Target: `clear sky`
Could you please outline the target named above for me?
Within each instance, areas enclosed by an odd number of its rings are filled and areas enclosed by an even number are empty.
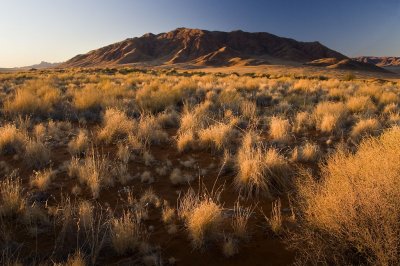
[[[169,31],[178,27],[187,27],[227,31],[241,29],[245,31],[263,31],[303,41],[318,41],[331,48],[350,56],[368,55],[385,56],[400,56],[400,0],[241,0],[86,0],[0,0],[0,67],[9,67],[29,65],[43,61],[57,62],[64,61],[78,54],[131,37],[140,36],[148,32],[158,33]]]

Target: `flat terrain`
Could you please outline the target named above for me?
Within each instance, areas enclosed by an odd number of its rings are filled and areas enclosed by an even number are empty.
[[[0,232],[1,264],[6,265],[129,265],[236,265],[349,264],[393,265],[400,262],[399,240],[400,192],[398,188],[400,149],[400,80],[397,74],[323,69],[298,65],[288,66],[256,66],[176,68],[135,68],[127,66],[116,68],[74,68],[0,73]]]

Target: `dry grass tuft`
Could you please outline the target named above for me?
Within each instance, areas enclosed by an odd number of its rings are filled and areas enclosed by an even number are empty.
[[[266,170],[263,149],[262,151],[260,143],[254,141],[257,137],[254,132],[249,131],[243,138],[241,146],[238,151],[237,156],[237,163],[238,173],[235,177],[234,181],[235,185],[239,191],[242,191],[248,195],[246,196],[251,196],[253,194],[257,195],[261,193],[268,194],[268,196],[270,192],[268,188],[268,181],[265,177],[265,172]]]
[[[47,190],[54,176],[54,173],[52,169],[47,169],[45,170],[34,172],[34,174],[31,178],[31,182],[30,182],[32,187],[35,187],[42,191]]]
[[[331,133],[335,131],[339,130],[346,120],[348,115],[346,107],[344,103],[322,102],[316,106],[313,114],[316,124],[317,129],[323,132]]]
[[[231,223],[235,237],[239,238],[240,239],[247,239],[249,236],[249,230],[248,226],[249,220],[252,214],[253,214],[253,210],[252,207],[245,207],[241,205],[240,205],[239,201],[237,201],[234,206],[233,212],[234,210],[234,212]]]
[[[193,247],[197,249],[204,247],[206,241],[214,239],[218,233],[223,220],[222,211],[223,207],[218,201],[218,197],[206,194],[202,196],[194,194],[193,190],[189,190],[179,202],[178,211],[179,216],[184,219],[186,227],[192,242]]]
[[[79,155],[86,151],[88,149],[89,145],[89,139],[86,131],[84,130],[79,130],[79,132],[77,136],[72,140],[69,142],[68,147],[68,151],[69,151],[71,155],[76,156],[74,155]]]
[[[363,119],[357,122],[354,126],[350,134],[350,135],[353,139],[358,140],[364,136],[369,135],[376,135],[379,131],[381,129],[381,125],[379,121],[377,119],[373,118],[368,118],[370,119]]]
[[[316,162],[319,158],[321,154],[320,148],[319,148],[318,144],[309,142],[306,142],[306,143],[299,147],[295,147],[292,154],[292,159],[293,161],[309,163],[314,162]]]
[[[290,134],[291,126],[289,121],[290,120],[277,117],[272,117],[270,123],[270,137],[275,141],[286,143],[290,140]]]
[[[271,229],[274,233],[278,235],[281,234],[282,230],[283,230],[282,223],[281,203],[280,198],[272,203],[272,208],[271,212],[270,217],[265,216],[266,219]]]
[[[100,154],[93,149],[92,151],[86,155],[82,162],[81,160],[75,158],[71,163],[69,167],[69,174],[72,176],[77,176],[80,182],[88,185],[91,190],[93,198],[98,198],[102,186],[110,186],[114,185],[114,181],[112,173],[112,166],[106,156]]]
[[[135,121],[129,119],[125,113],[117,109],[111,108],[106,110],[103,119],[103,128],[99,131],[98,135],[98,139],[107,143],[110,143],[115,140],[128,137],[134,130],[136,126]]]
[[[26,141],[26,135],[16,128],[16,126],[12,124],[7,124],[1,127],[0,128],[0,154],[10,154],[14,153],[19,152],[22,150],[24,145]]]
[[[111,221],[111,239],[113,247],[118,254],[124,254],[129,251],[134,251],[139,245],[141,240],[144,233],[143,228],[141,224],[140,218],[134,213],[130,211],[125,211],[121,218],[113,218]]]
[[[50,162],[51,158],[51,154],[50,150],[44,143],[30,139],[27,143],[26,145],[24,155],[23,153],[24,159],[24,163],[29,167],[35,168],[37,169],[41,168],[45,166]]]
[[[204,129],[203,129],[198,132],[199,138],[201,144],[207,147],[211,147],[215,149],[220,151],[221,150],[229,148],[232,142],[235,135],[234,132],[235,132],[231,124],[217,124]]]
[[[22,194],[21,180],[18,178],[14,178],[10,176],[2,180],[0,183],[0,213],[1,216],[13,216],[19,213],[22,209],[24,204],[24,200]]]

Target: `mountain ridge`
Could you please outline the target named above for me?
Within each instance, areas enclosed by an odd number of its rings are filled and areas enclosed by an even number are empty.
[[[400,67],[400,57],[390,56],[385,56],[381,57],[375,56],[359,56],[352,59],[360,62],[373,64],[380,67]]]
[[[265,32],[246,32],[239,30],[229,32],[182,28],[178,28],[169,32],[157,34],[147,33],[139,37],[131,38],[93,50],[85,54],[78,55],[65,62],[61,67],[85,67],[115,65],[132,64],[167,65],[183,63],[206,66],[228,66],[245,59],[248,64],[257,64],[264,63],[268,64],[276,59],[299,63],[304,63],[322,58],[348,59],[348,57],[325,46],[318,42],[300,42],[293,39],[281,37]]]

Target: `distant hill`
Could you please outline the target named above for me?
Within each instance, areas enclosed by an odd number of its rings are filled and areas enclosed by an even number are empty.
[[[56,67],[62,64],[63,63],[51,63],[43,61],[41,63],[32,65],[31,66],[27,66],[11,68],[0,68],[0,71],[18,71],[22,70],[39,69],[44,69],[49,68]]]
[[[391,72],[383,68],[377,66],[368,62],[361,62],[356,60],[350,59],[349,58],[340,60],[341,59],[333,58],[323,58],[325,59],[320,59],[305,63],[307,64],[305,65],[321,67],[325,67],[329,69],[355,70],[361,71],[380,72],[385,73],[389,73]]]
[[[384,57],[364,56],[360,56],[362,57],[357,57],[353,59],[356,60],[356,61],[366,63],[370,63],[380,67],[400,67],[400,57]]]
[[[92,67],[128,64],[160,65],[187,64],[201,66],[228,66],[240,64],[245,65],[303,63],[322,58],[335,58],[339,60],[348,59],[345,55],[330,49],[318,42],[300,42],[293,39],[285,38],[263,32],[251,33],[238,30],[230,32],[210,31],[197,29],[179,28],[170,32],[157,34],[148,33],[140,37],[132,38],[97,49],[81,55],[76,56],[62,64],[61,67]]]

